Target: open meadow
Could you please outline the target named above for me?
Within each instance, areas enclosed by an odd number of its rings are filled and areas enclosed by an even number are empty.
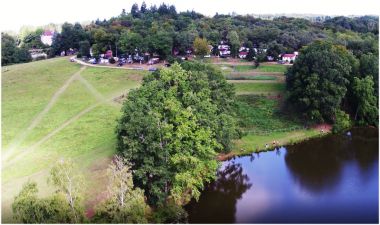
[[[119,70],[103,68],[87,68],[71,62],[66,57],[52,59],[30,63],[8,66],[7,71],[3,70],[2,83],[2,210],[3,222],[12,222],[11,211],[11,204],[15,195],[21,190],[22,184],[29,180],[37,181],[41,196],[47,196],[52,190],[46,183],[47,175],[51,166],[58,160],[62,158],[71,158],[79,166],[79,170],[85,175],[88,193],[93,199],[106,188],[102,186],[101,178],[110,158],[115,152],[115,136],[114,132],[117,120],[120,115],[121,101],[128,91],[133,88],[137,88],[145,72],[143,71]],[[92,203],[87,201],[87,205]]]

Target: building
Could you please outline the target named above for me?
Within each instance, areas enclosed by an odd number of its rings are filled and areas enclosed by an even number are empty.
[[[45,30],[43,34],[41,36],[41,42],[46,45],[51,46],[53,41],[54,31],[46,30]]]
[[[245,47],[240,47],[239,50],[239,58],[244,59],[246,58],[250,49]]]
[[[284,54],[281,56],[282,60],[282,61],[287,62],[294,62],[298,55],[298,52],[295,52],[291,54]]]
[[[241,51],[243,52],[239,52],[239,58],[244,59],[247,57],[248,53],[249,52]]]
[[[221,44],[222,45],[218,45],[219,55],[222,57],[226,57],[230,56],[231,52],[230,50],[230,46],[229,45]]]

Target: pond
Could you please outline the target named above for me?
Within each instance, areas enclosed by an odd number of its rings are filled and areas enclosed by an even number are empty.
[[[186,206],[189,216],[189,223],[378,223],[378,194],[379,190],[378,143],[378,130],[373,128],[357,128],[351,130],[351,137],[346,135],[332,135],[307,141],[302,143],[273,151],[240,157],[224,162],[218,173],[218,179],[206,187],[197,203],[194,199]]]

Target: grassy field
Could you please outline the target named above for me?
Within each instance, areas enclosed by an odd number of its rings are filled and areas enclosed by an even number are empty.
[[[239,95],[246,94],[279,94],[284,92],[285,90],[285,84],[283,83],[276,83],[270,82],[272,83],[235,83],[234,85],[236,89],[236,93]]]
[[[120,113],[121,104],[112,100],[133,88],[137,88],[145,72],[141,71],[100,68],[82,68],[77,64],[69,62],[67,57],[47,60],[24,64],[9,66],[7,72],[3,72],[2,81],[2,154],[9,156],[2,159],[2,222],[12,222],[10,206],[14,197],[20,190],[24,182],[30,180],[37,181],[41,196],[47,195],[53,191],[45,182],[50,168],[56,161],[62,158],[72,158],[78,165],[78,170],[85,174],[88,187],[86,195],[94,197],[105,188],[99,180],[110,158],[115,153],[115,140],[114,129]]]
[[[238,65],[234,66],[234,71],[239,72],[257,71],[258,72],[280,72],[284,73],[286,71],[287,67],[283,65],[269,64],[261,64],[260,66],[256,68],[254,65]]]
[[[232,75],[227,75],[224,77],[228,80],[277,80],[278,78],[276,76],[262,75],[249,76],[245,75],[240,75],[230,74]]]

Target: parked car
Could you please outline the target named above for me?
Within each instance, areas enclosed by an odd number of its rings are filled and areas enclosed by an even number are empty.
[[[70,62],[75,62],[75,59],[74,58],[70,58]]]
[[[92,64],[97,64],[97,60],[95,58],[91,58],[88,62]]]
[[[120,67],[124,65],[124,64],[126,64],[121,61],[119,61],[117,65],[118,66]]]
[[[148,61],[148,65],[152,65],[158,63],[159,63],[159,58],[153,58]]]
[[[149,68],[149,71],[156,71],[158,69],[154,67],[151,68]]]

